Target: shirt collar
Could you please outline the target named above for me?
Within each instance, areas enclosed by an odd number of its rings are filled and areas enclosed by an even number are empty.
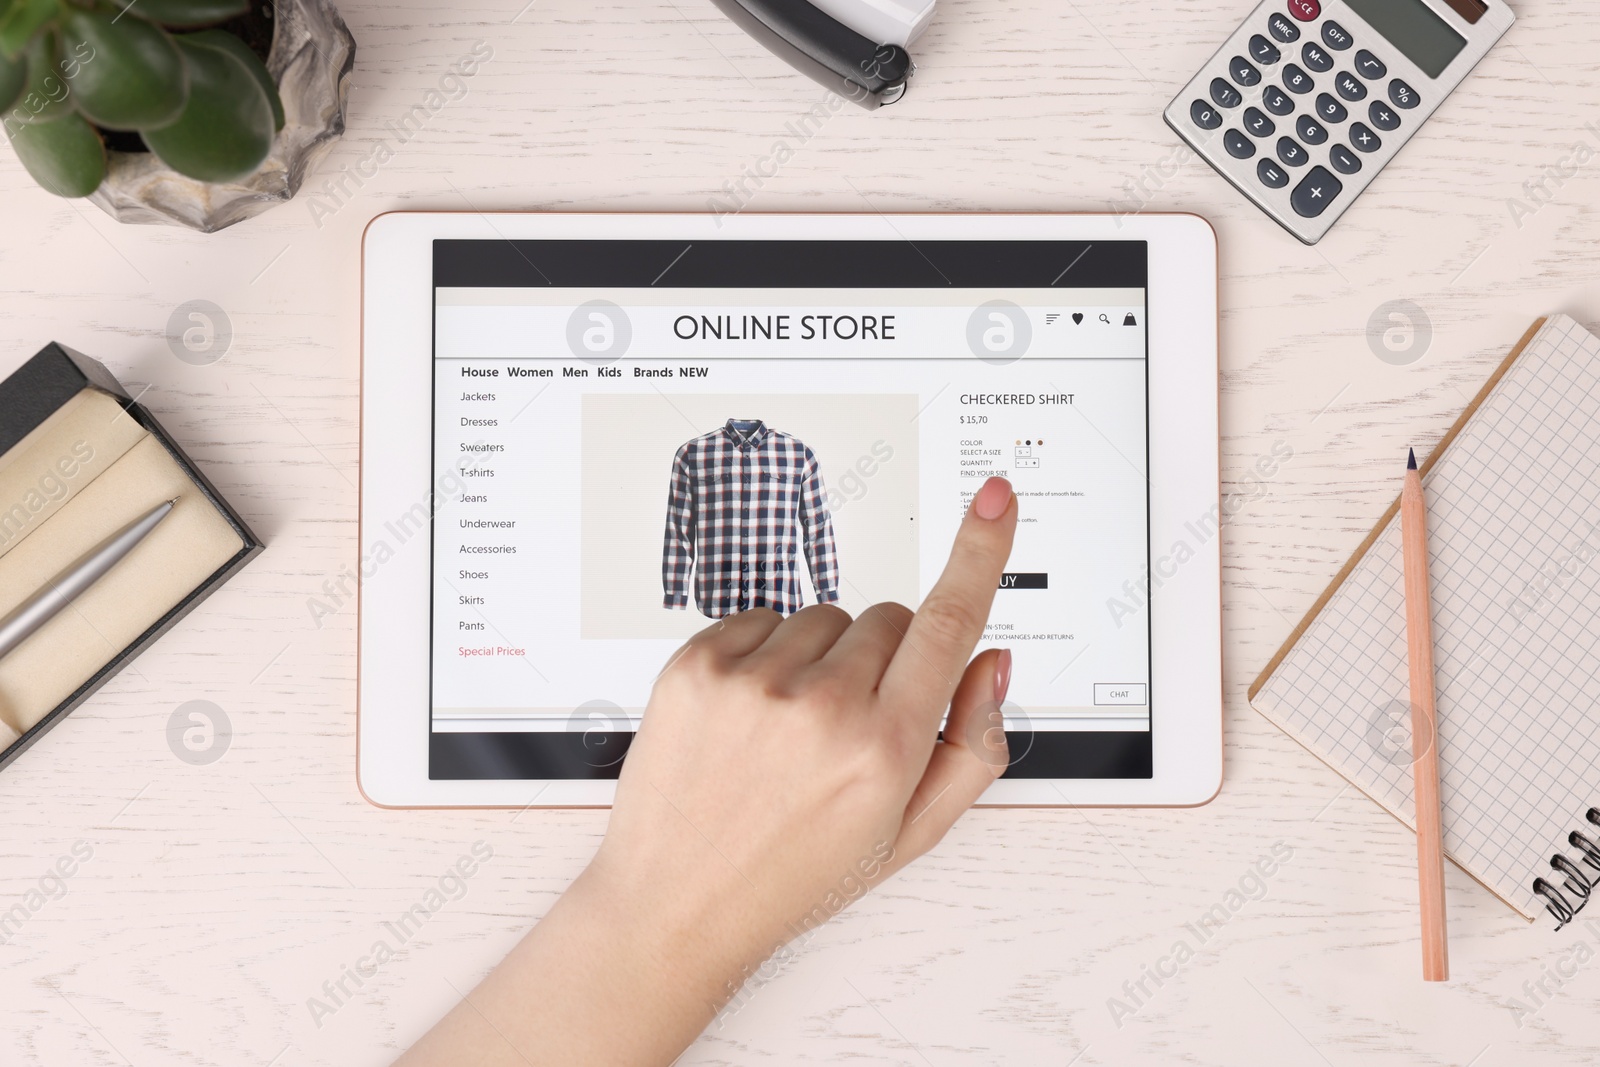
[[[723,431],[737,448],[758,448],[772,432],[762,420],[747,420],[730,418],[724,426]]]

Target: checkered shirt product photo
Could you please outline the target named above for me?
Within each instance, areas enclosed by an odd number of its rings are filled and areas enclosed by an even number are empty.
[[[688,606],[692,570],[694,603],[706,617],[719,618],[763,605],[788,616],[803,605],[796,556],[803,551],[818,604],[838,601],[838,563],[826,491],[817,457],[804,443],[757,420],[730,419],[723,427],[682,444],[672,462],[662,564],[665,607],[679,610]]]

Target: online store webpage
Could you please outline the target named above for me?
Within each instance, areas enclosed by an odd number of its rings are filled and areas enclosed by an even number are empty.
[[[1013,650],[1013,683],[1004,708],[1008,731],[1150,731],[1149,619],[1124,608],[1149,567],[1145,296],[1144,288],[678,288],[660,287],[437,286],[435,310],[432,731],[476,734],[637,728],[657,671],[683,640],[720,617],[758,605],[788,614],[820,599],[856,615],[878,601],[918,605],[937,579],[970,498],[990,475],[1007,476],[1020,498],[1020,528],[982,643]]]

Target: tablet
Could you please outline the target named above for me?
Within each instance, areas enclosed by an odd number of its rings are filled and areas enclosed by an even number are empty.
[[[1214,796],[1221,782],[1221,730],[1216,245],[1210,225],[1193,215],[646,215],[388,213],[370,223],[363,243],[358,779],[367,798],[386,806],[605,806],[659,669],[682,640],[724,615],[762,605],[788,614],[813,601],[834,602],[852,614],[885,600],[916,607],[940,573],[968,500],[989,475],[1009,477],[1020,499],[1020,524],[982,644],[1013,650],[1013,678],[1004,711],[1012,763],[981,800],[996,805],[1199,804]]]

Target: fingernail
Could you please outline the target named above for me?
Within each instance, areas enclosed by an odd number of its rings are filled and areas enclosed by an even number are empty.
[[[1012,667],[1012,652],[1008,649],[1002,649],[996,661],[996,673],[993,699],[996,704],[1003,703],[1008,691]]]
[[[973,509],[980,518],[993,521],[1003,515],[1009,506],[1012,495],[1012,486],[1005,478],[996,476],[988,479],[975,496],[973,503]]]

